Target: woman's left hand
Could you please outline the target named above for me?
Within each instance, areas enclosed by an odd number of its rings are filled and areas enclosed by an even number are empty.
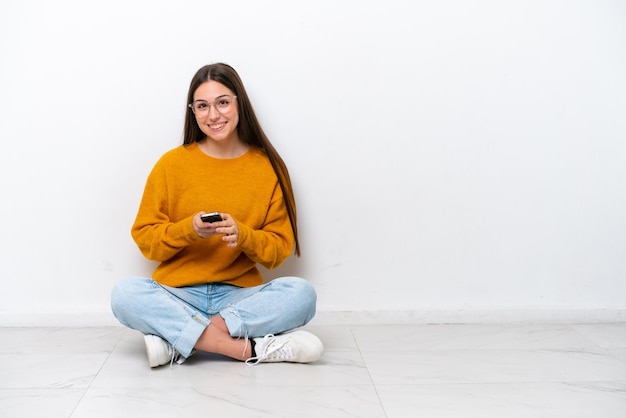
[[[223,220],[220,226],[216,228],[216,232],[223,235],[222,240],[227,243],[228,247],[237,247],[239,234],[238,225],[234,218],[230,214],[222,213]]]

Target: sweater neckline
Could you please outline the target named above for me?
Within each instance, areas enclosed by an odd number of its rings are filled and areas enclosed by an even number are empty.
[[[251,154],[253,147],[251,146],[242,154],[236,157],[228,158],[220,158],[212,156],[206,153],[202,150],[197,142],[195,142],[192,144],[194,148],[194,152],[198,153],[202,156],[207,158],[213,161],[222,162],[235,162],[244,158]]]

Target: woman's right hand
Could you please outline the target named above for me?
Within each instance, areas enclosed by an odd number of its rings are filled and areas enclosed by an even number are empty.
[[[217,234],[216,229],[221,226],[223,222],[215,222],[211,223],[202,221],[201,216],[204,212],[199,212],[193,217],[192,222],[193,228],[197,235],[202,238],[206,238]]]

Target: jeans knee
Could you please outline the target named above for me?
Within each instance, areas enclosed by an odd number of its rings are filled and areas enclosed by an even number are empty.
[[[119,321],[126,325],[125,318],[129,312],[128,311],[136,302],[136,297],[141,284],[145,283],[146,279],[142,278],[131,277],[123,279],[114,286],[111,292],[111,308],[114,315]]]
[[[316,310],[317,293],[311,283],[304,279],[296,277],[284,277],[286,278],[275,279],[279,281],[283,281],[283,285],[287,289],[288,297],[297,307],[306,318],[307,322],[315,316]]]
[[[123,300],[127,299],[127,295],[125,283],[128,279],[124,279],[116,284],[113,288],[111,292],[111,309],[114,315],[118,320],[122,321],[121,312],[126,304]]]
[[[117,306],[122,303],[123,300],[127,298],[128,294],[128,289],[131,279],[129,278],[125,278],[117,283],[113,288],[111,292],[111,300],[112,306]]]

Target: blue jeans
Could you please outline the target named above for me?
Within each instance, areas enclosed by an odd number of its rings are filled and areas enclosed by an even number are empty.
[[[304,325],[315,316],[316,292],[308,282],[300,278],[290,277],[279,278],[262,285],[250,288],[241,288],[227,284],[215,283],[176,288],[162,285],[149,278],[133,277],[123,280],[115,286],[112,292],[111,304],[113,313],[122,324],[145,334],[157,335],[165,339],[183,356],[189,357],[197,341],[210,322],[210,318],[218,314],[222,316],[233,338],[253,338],[285,332]]]

